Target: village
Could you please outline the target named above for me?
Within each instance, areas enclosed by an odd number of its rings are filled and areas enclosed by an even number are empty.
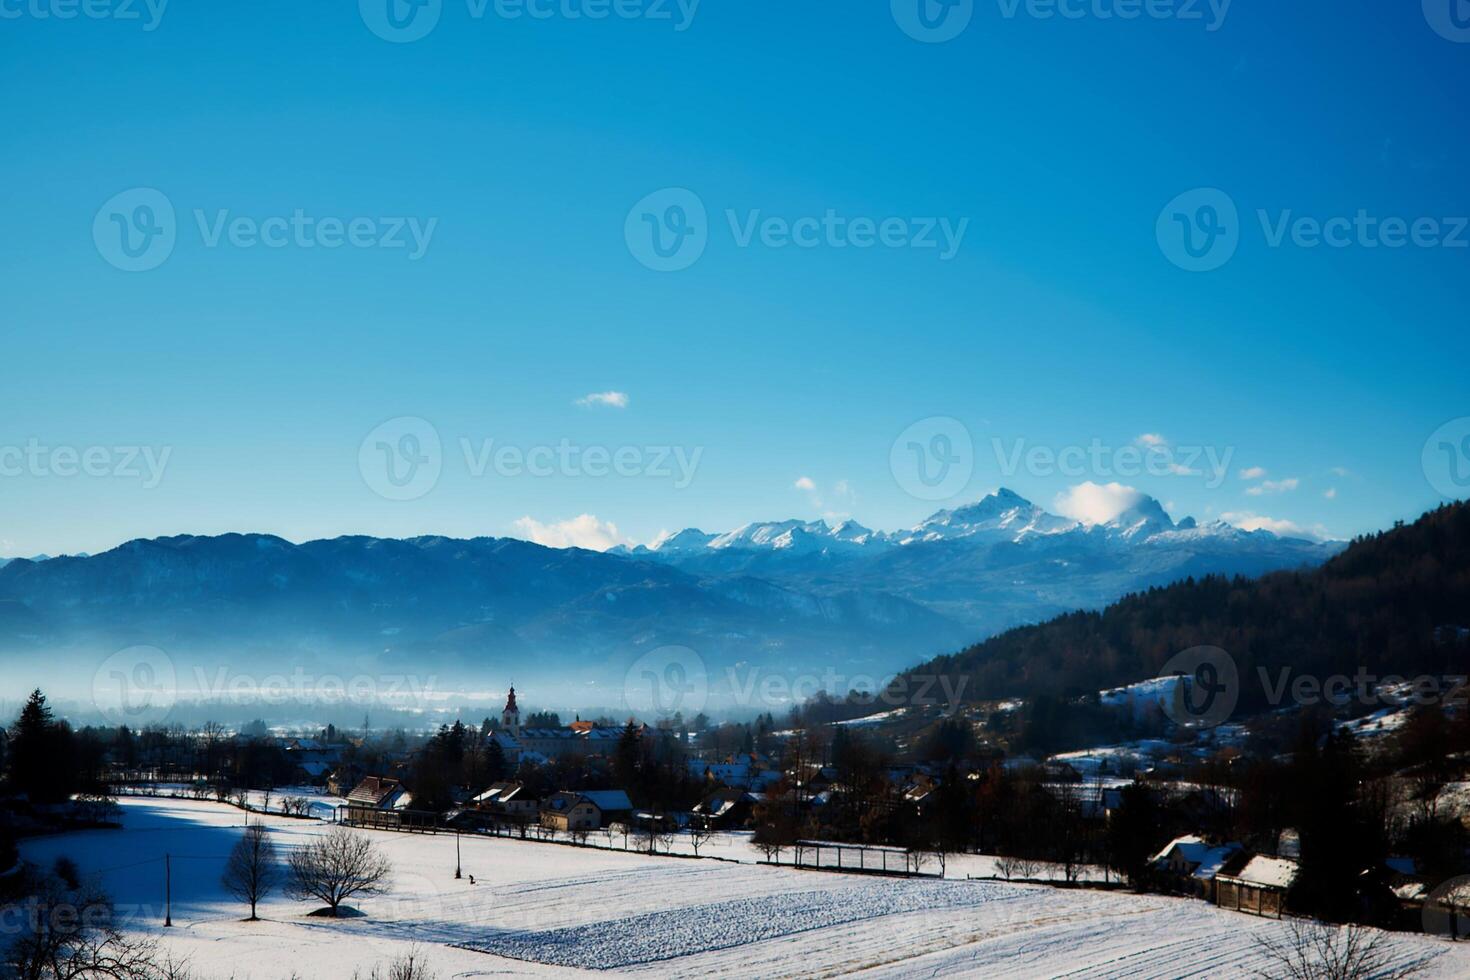
[[[330,726],[308,735],[222,729],[116,731],[81,754],[91,758],[90,782],[100,799],[142,796],[214,800],[250,812],[312,817],[350,827],[406,833],[491,836],[662,855],[710,856],[858,874],[1003,880],[1186,896],[1237,913],[1276,918],[1313,912],[1313,895],[1300,889],[1302,836],[1279,809],[1261,832],[1241,833],[1243,821],[1271,790],[1241,778],[1246,744],[1263,736],[1238,724],[1187,737],[1162,733],[1089,750],[1005,755],[977,740],[968,723],[911,710],[819,725],[795,712],[781,723],[768,715],[744,725],[583,721],[532,711],[524,724],[514,688],[499,716],[472,727],[457,721],[424,738],[402,732],[341,732]],[[1461,892],[1435,891],[1448,877],[1409,853],[1341,853],[1332,874],[1351,879],[1359,899],[1388,928],[1419,932],[1428,911],[1448,907],[1457,933]],[[1462,829],[1470,809],[1470,785],[1445,773],[1431,783],[1423,773],[1402,781],[1396,821]],[[1335,724],[1337,728],[1399,740],[1407,716],[1384,719]],[[990,708],[991,730],[1013,724],[1019,705]],[[1101,702],[1137,722],[1140,706],[1105,693]],[[24,806],[5,814],[13,832],[27,833]],[[879,735],[905,726],[911,735]]]

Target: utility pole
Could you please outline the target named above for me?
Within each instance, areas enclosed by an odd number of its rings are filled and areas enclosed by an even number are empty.
[[[455,831],[456,853],[456,864],[455,879],[462,879],[460,851],[460,834],[457,827]]]
[[[172,927],[171,916],[171,855],[166,853],[165,858],[165,877],[166,909],[164,927]]]

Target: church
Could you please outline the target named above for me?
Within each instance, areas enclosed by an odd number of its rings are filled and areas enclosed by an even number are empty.
[[[573,755],[583,756],[612,754],[625,729],[619,726],[601,726],[579,720],[562,727],[522,727],[515,689],[511,686],[501,720],[501,729],[492,736],[499,744],[508,761],[517,765],[521,760],[538,761],[538,757],[545,758]]]

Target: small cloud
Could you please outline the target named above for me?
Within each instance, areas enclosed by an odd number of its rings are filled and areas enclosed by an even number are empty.
[[[1111,520],[1143,499],[1144,495],[1137,489],[1114,482],[1102,485],[1087,481],[1072,487],[1055,497],[1054,506],[1058,513],[1086,524],[1101,524]]]
[[[591,393],[575,400],[575,404],[580,407],[607,407],[623,409],[628,406],[630,399],[626,393],[613,390],[603,392]]]
[[[816,484],[810,477],[802,476],[797,479],[793,485],[795,489],[807,492],[814,492],[816,489]]]
[[[1264,467],[1256,466],[1241,469],[1238,474],[1240,479],[1245,480],[1254,480],[1262,478],[1268,473]]]
[[[1337,489],[1333,487],[1327,489],[1323,494],[1324,498],[1330,500],[1335,499],[1337,495]]]
[[[1346,477],[1350,475],[1350,471],[1347,467],[1336,466],[1338,467],[1333,467],[1328,471],[1333,475],[1342,478]]]
[[[1302,538],[1313,540],[1326,540],[1330,535],[1320,523],[1309,528],[1289,520],[1273,518],[1248,512],[1225,512],[1220,516],[1226,522],[1247,531],[1266,530],[1280,536]]]
[[[1141,445],[1149,447],[1160,447],[1167,446],[1167,440],[1163,435],[1156,433],[1143,433],[1136,437],[1136,442]]]
[[[1279,481],[1267,480],[1256,486],[1251,487],[1246,490],[1247,495],[1260,496],[1270,494],[1275,494],[1293,491],[1297,488],[1300,482],[1298,478],[1289,478]]]
[[[1167,470],[1171,475],[1192,476],[1200,475],[1201,471],[1197,469],[1193,469],[1181,463],[1175,462],[1169,462],[1167,465]]]
[[[605,551],[619,544],[632,543],[623,537],[613,523],[600,521],[595,515],[583,514],[577,517],[563,521],[544,524],[528,516],[520,518],[514,522],[515,529],[532,542],[554,548],[576,547],[596,551]]]

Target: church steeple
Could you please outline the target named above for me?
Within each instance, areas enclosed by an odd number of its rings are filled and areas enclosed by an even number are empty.
[[[507,702],[502,717],[502,724],[512,738],[519,739],[520,733],[520,722],[514,687],[510,686]]]

